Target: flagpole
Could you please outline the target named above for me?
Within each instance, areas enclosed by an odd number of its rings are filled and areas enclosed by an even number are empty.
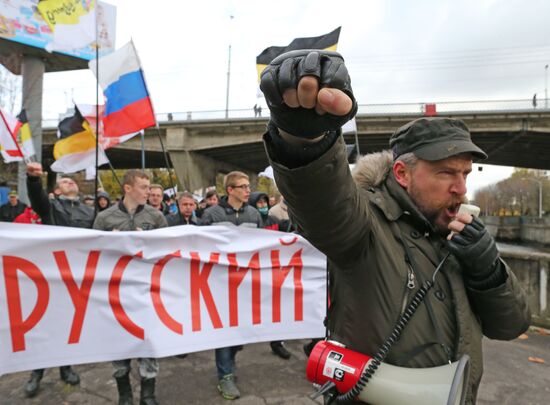
[[[136,49],[132,37],[130,41],[134,51],[134,53],[138,61],[138,65],[140,66],[140,71],[141,77],[145,86],[146,91],[148,95],[150,94],[147,85],[143,71],[141,61]],[[141,136],[141,162],[142,170],[145,170],[145,152],[144,137],[144,133],[145,129],[142,129]],[[156,125],[158,126],[158,124],[154,110],[152,99],[149,97],[150,106],[154,116]]]
[[[176,198],[176,205],[179,219],[181,220],[182,219],[182,215],[179,207],[179,203],[177,199],[177,195],[175,189],[175,185],[172,178],[171,173],[171,165],[170,167],[168,156],[163,143],[159,125],[158,121],[155,118],[156,124],[156,128],[157,136],[158,136],[162,151],[165,161],[166,166],[168,171],[170,184],[171,188],[174,190],[174,194]]]
[[[166,167],[168,171],[170,184],[175,193],[175,185],[172,178],[171,173],[171,166],[170,166],[166,150],[163,143],[160,131],[160,127],[154,110],[153,103],[151,97],[149,97],[149,101],[154,118],[155,122],[155,126],[157,134],[161,147],[162,152],[165,160]],[[130,41],[131,43],[140,68],[139,70],[148,95],[150,94],[148,90],[147,84],[143,70],[141,67],[142,65],[138,54],[132,39]],[[176,201],[176,205],[179,217],[181,220],[182,216],[177,200]],[[142,136],[143,141],[144,133],[145,129],[143,129]]]
[[[13,133],[6,119],[2,110],[0,108],[0,114],[5,126],[9,132],[20,154],[24,157],[23,153],[18,143],[16,138]]]
[[[123,188],[122,184],[119,179],[111,162],[109,158],[108,160],[108,164],[112,172],[112,173],[120,188],[121,192],[123,192]]]
[[[142,170],[145,170],[145,154],[144,135],[144,130],[141,130],[141,164]]]
[[[96,69],[96,125],[95,137],[96,135],[95,156],[95,171],[94,194],[94,219],[97,215],[98,207],[97,203],[98,199],[99,159],[99,91],[99,42],[98,38],[97,1],[94,3],[95,11],[95,27]],[[114,174],[114,168],[113,171]]]
[[[232,43],[231,34],[231,22],[235,16],[231,15],[230,16],[230,34],[228,52],[228,64],[227,77],[226,98],[226,103],[225,116],[226,120],[228,118],[229,104],[229,98],[230,80],[231,58],[231,41]]]

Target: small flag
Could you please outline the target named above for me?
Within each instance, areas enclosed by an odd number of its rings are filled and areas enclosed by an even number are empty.
[[[105,137],[121,136],[131,134],[151,126],[157,125],[151,101],[139,59],[133,43],[130,42],[118,50],[99,59],[99,76],[96,67],[96,60],[90,60],[89,66],[96,76],[103,89],[106,100],[103,121],[103,129]]]
[[[51,165],[51,169],[56,172],[69,173],[73,173],[95,165],[96,143],[96,138],[88,123],[82,116],[78,108],[75,108],[75,114],[71,117],[66,118],[59,123],[58,128],[58,132],[60,139],[55,143],[53,151],[55,162]],[[98,156],[98,166],[109,162],[107,157],[101,147],[99,147]]]
[[[25,109],[22,109],[17,118],[17,122],[16,127],[14,130],[14,134],[19,137],[19,139],[21,146],[21,150],[25,158],[30,158],[36,154],[32,140],[32,136]]]
[[[296,38],[287,46],[274,46],[266,48],[262,53],[258,55],[256,59],[258,76],[258,83],[260,80],[262,72],[272,60],[283,53],[295,50],[308,49],[330,50],[334,52],[337,48],[341,27],[338,28],[327,34],[315,37]]]
[[[58,132],[57,134],[59,139],[63,139],[75,134],[86,131],[86,129],[84,126],[85,120],[82,115],[79,109],[76,106],[74,111],[73,116],[68,117],[59,122],[58,127]]]
[[[128,140],[141,133],[141,131],[121,136],[114,136],[106,137],[104,134],[103,127],[104,105],[99,105],[98,109],[96,105],[84,104],[78,104],[77,107],[81,114],[88,123],[93,131],[99,135],[99,143],[104,150],[111,148]],[[99,125],[97,125],[97,114],[99,111]]]
[[[0,153],[2,156],[5,163],[15,162],[23,160],[23,154],[18,144],[17,143],[14,131],[17,125],[17,121],[15,117],[12,116],[0,108]]]
[[[49,52],[56,51],[69,51],[84,48],[96,40],[96,0],[42,0],[37,5],[38,10],[47,24],[53,32],[53,41],[46,45],[45,49]]]

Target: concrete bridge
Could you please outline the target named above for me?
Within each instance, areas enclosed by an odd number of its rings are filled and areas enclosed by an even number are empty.
[[[448,116],[464,120],[471,130],[474,141],[489,154],[488,164],[524,167],[539,169],[550,169],[550,108],[533,108],[530,100],[507,100],[503,101],[469,102],[450,102],[434,104],[419,103],[383,105],[361,105],[356,119],[359,148],[361,154],[387,149],[389,137],[395,129],[409,121],[427,115]],[[245,171],[254,178],[256,174],[265,169],[268,164],[261,138],[268,122],[268,117],[251,117],[252,110],[232,110],[226,119],[223,111],[195,112],[160,114],[158,118],[160,129],[148,129],[145,136],[146,167],[166,167],[159,139],[160,135],[181,183],[186,189],[195,190],[215,183],[216,174],[237,170]],[[139,136],[125,143],[109,150],[107,154],[115,168],[141,167],[141,141]],[[44,130],[43,159],[46,166],[53,162],[52,151],[56,128],[46,126]],[[345,134],[347,144],[355,144],[355,134]]]

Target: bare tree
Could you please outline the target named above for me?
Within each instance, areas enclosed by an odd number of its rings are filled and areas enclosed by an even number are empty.
[[[495,184],[477,190],[474,196],[475,203],[480,206],[481,210],[484,215],[538,215],[539,193],[539,182],[541,186],[542,196],[542,206],[543,212],[550,212],[550,181],[546,176],[545,171],[520,168],[516,168],[510,177]]]
[[[21,77],[15,75],[8,71],[4,66],[0,65],[0,106],[6,110],[13,114],[17,113],[21,104],[21,97],[22,81]]]
[[[4,66],[0,65],[0,107],[1,107],[12,114],[17,114],[21,103],[22,82],[21,78],[8,71]],[[17,163],[4,163],[0,157],[0,181],[6,181],[10,183],[16,184],[17,180],[18,167]]]

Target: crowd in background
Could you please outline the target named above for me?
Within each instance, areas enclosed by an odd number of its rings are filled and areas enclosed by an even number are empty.
[[[89,195],[81,195],[78,185],[72,177],[59,177],[53,190],[48,194],[42,185],[43,170],[40,163],[32,162],[27,164],[27,187],[30,206],[19,201],[17,191],[11,190],[8,194],[8,202],[0,207],[0,221],[7,222],[29,223],[97,229],[107,231],[143,231],[170,226],[187,225],[232,225],[287,232],[294,232],[284,199],[258,191],[252,192],[248,176],[241,172],[230,172],[224,179],[225,194],[220,195],[213,189],[207,191],[203,198],[197,199],[195,195],[187,191],[168,196],[161,184],[151,184],[149,175],[144,171],[132,169],[125,173],[122,184],[123,197],[114,199],[102,189],[98,190],[96,198]],[[217,389],[225,399],[231,400],[241,397],[235,378],[235,358],[242,346],[220,347],[214,351],[218,378]],[[140,405],[158,405],[155,395],[155,381],[160,368],[156,359],[137,359],[141,381]],[[123,359],[112,362],[119,396],[119,405],[133,405],[133,399],[129,375],[131,359]],[[33,397],[38,393],[44,369],[37,369],[32,372],[24,390],[26,397]],[[59,367],[60,377],[66,384],[78,385],[81,379],[71,365]],[[288,359],[292,356],[281,341],[270,342],[271,352],[283,359]]]

